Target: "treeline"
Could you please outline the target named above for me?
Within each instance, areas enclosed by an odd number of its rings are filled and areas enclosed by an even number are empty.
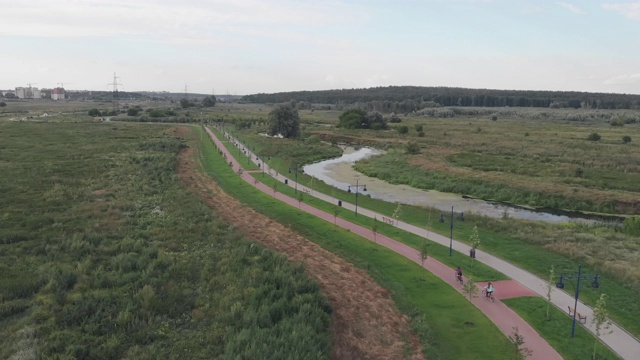
[[[364,89],[352,89],[288,92],[268,94],[263,93],[244,96],[241,101],[256,103],[279,103],[291,101],[318,104],[330,104],[344,107],[359,103],[366,103],[371,105],[370,111],[408,113],[431,107],[449,106],[478,107],[534,107],[567,108],[622,109],[640,109],[640,95],[555,91],[534,91],[475,89],[443,87],[390,86]]]

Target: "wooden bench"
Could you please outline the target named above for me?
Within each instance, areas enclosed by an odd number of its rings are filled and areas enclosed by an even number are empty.
[[[585,324],[586,324],[587,318],[586,316],[582,315],[578,312],[576,314],[578,318],[580,323]],[[568,306],[569,314],[570,318],[574,316],[574,310],[572,307]]]

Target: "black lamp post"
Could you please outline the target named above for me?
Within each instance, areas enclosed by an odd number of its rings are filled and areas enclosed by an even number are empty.
[[[560,281],[556,284],[556,288],[563,289],[564,287],[563,279],[571,279],[576,278],[577,280],[575,288],[575,299],[573,311],[573,317],[571,337],[574,337],[575,333],[576,318],[577,310],[577,304],[579,296],[580,288],[580,279],[594,279],[590,286],[593,288],[599,288],[598,278],[599,274],[581,274],[581,264],[579,264],[578,274],[559,274]]]
[[[454,219],[454,210],[453,206],[452,206],[450,222],[450,241],[449,256],[452,256],[452,241],[453,237]]]
[[[358,178],[356,181],[356,185],[349,185],[348,190],[349,193],[351,193],[351,187],[355,187],[355,215],[357,218],[358,210],[358,198],[359,188],[362,187],[363,187],[363,191],[367,192],[366,185],[361,185],[357,182],[359,182]]]
[[[291,173],[292,173],[293,170],[295,173],[295,184],[294,193],[298,194],[297,193],[298,173],[298,164],[294,164],[289,168],[288,172]]]

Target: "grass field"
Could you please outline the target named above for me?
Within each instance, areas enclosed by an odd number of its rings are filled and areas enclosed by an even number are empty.
[[[263,250],[236,234],[196,197],[182,187],[175,174],[176,154],[187,142],[169,126],[114,123],[41,123],[0,121],[0,296],[0,358],[84,358],[88,359],[215,358],[275,358],[284,353],[301,358],[326,358],[331,350],[329,306],[316,284],[308,279],[301,267],[292,265],[283,257],[271,251]]]

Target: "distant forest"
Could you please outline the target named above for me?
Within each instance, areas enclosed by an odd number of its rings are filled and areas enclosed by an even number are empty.
[[[450,106],[477,107],[522,107],[616,109],[640,109],[640,95],[633,95],[609,93],[599,93],[552,91],[530,91],[477,89],[442,87],[391,86],[363,89],[352,89],[288,92],[268,94],[261,93],[242,97],[240,101],[255,103],[281,103],[290,101],[348,106],[349,105],[376,102],[375,108],[382,112],[390,112],[394,109],[409,112],[431,107]]]

